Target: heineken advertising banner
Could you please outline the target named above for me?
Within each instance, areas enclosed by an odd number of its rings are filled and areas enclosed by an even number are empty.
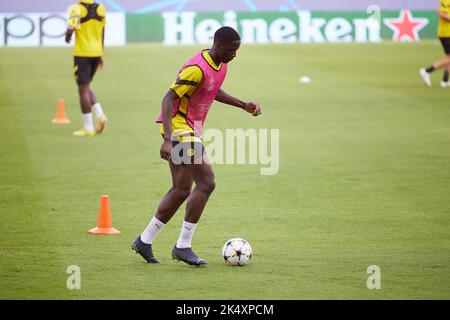
[[[214,33],[221,25],[228,25],[238,30],[244,43],[297,43],[350,42],[379,42],[384,40],[403,41],[419,41],[423,39],[436,37],[438,17],[436,11],[412,11],[408,10],[392,11],[380,11],[378,7],[374,6],[365,11],[344,11],[338,12],[305,10],[285,12],[243,12],[227,11],[218,13],[189,11],[140,14],[111,12],[107,14],[105,46],[122,45],[131,42],[157,42],[169,45],[190,44],[207,44],[212,42]],[[64,46],[64,35],[66,26],[67,13],[0,13],[0,46]]]
[[[242,13],[231,11],[216,13],[182,12],[168,12],[142,15],[138,14],[126,14],[127,42],[141,42],[146,41],[161,42],[168,45],[206,43],[212,43],[214,31],[222,25],[228,25],[238,30],[244,43],[287,43],[358,42],[378,42],[390,39],[397,41],[420,41],[420,39],[435,38],[438,20],[436,11],[412,11],[408,10],[381,12],[375,7],[365,12],[320,12],[308,11],[286,12],[248,12]]]

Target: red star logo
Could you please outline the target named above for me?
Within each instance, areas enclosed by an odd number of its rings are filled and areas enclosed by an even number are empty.
[[[400,12],[399,18],[388,18],[384,19],[384,23],[394,32],[393,39],[395,41],[399,41],[403,42],[408,41],[420,41],[419,31],[423,28],[429,23],[428,19],[424,18],[413,18],[410,11],[405,9]]]

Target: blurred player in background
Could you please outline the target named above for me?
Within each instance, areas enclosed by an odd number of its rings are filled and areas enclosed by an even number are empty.
[[[420,69],[420,73],[423,79],[427,86],[431,87],[431,81],[430,77],[431,73],[441,68],[445,68],[443,78],[441,82],[441,87],[450,87],[449,77],[450,67],[450,0],[440,0],[438,12],[439,16],[438,35],[439,38],[443,47],[444,51],[447,56],[445,59],[438,60],[431,66],[425,69],[425,68]]]
[[[69,10],[69,14],[68,27],[66,33],[65,40],[68,44],[71,40],[73,33],[75,33],[74,60],[74,72],[77,83],[84,126],[82,129],[74,132],[74,136],[93,136],[102,132],[106,126],[107,118],[103,112],[101,105],[97,100],[94,91],[90,88],[90,84],[96,72],[97,68],[103,69],[104,37],[105,17],[106,11],[104,5],[96,3],[92,0],[83,0],[72,5]],[[97,120],[97,125],[95,130],[92,115],[92,109]]]
[[[215,179],[213,169],[209,162],[201,140],[203,125],[210,107],[214,100],[243,109],[254,116],[261,115],[261,108],[257,103],[245,102],[228,94],[220,88],[226,76],[227,65],[236,55],[241,43],[239,34],[233,29],[229,27],[222,27],[215,32],[213,48],[201,51],[184,64],[178,74],[177,78],[163,98],[162,111],[157,120],[161,124],[160,131],[164,140],[160,149],[160,157],[168,161],[172,177],[172,186],[160,202],[157,211],[145,230],[132,244],[132,248],[138,253],[149,263],[160,263],[153,255],[152,244],[161,230],[169,221],[184,201],[187,201],[185,216],[178,240],[172,250],[173,259],[183,261],[190,265],[201,266],[207,263],[193,252],[191,244],[195,229],[209,198],[215,187]],[[195,189],[191,188],[195,181]]]

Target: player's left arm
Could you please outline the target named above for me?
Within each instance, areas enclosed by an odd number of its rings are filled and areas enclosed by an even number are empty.
[[[99,58],[99,65],[98,63],[99,70],[102,70],[104,68],[105,60],[104,62],[104,58],[105,57],[101,56]],[[102,46],[104,50],[105,29],[105,27],[103,27],[102,34]]]
[[[225,104],[231,105],[239,108],[243,109],[254,116],[259,116],[262,112],[261,108],[259,104],[260,103],[250,102],[245,102],[237,98],[230,95],[223,90],[221,88],[216,96],[215,100]]]
[[[439,12],[439,17],[447,21],[448,22],[450,22],[450,16],[447,14],[443,12]]]
[[[105,35],[106,19],[106,10],[103,4],[100,4],[97,10],[98,14],[102,17],[103,17],[102,28],[102,46],[104,50]],[[102,55],[99,59],[99,64],[98,66],[101,71],[104,67],[105,62],[103,57]]]
[[[99,58],[99,62],[98,66],[99,70],[102,70],[104,68],[104,64],[105,64],[103,56],[100,56]]]
[[[445,4],[441,2],[438,10],[438,14],[440,18],[448,22],[450,22],[450,15],[448,13],[448,6],[445,6]]]

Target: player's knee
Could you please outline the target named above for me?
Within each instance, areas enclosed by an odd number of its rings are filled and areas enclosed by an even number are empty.
[[[176,195],[179,199],[187,199],[191,192],[191,188],[181,187],[176,187],[173,189]]]
[[[202,183],[200,187],[201,191],[209,195],[210,194],[213,192],[216,186],[215,180],[213,179],[211,179],[206,182]]]
[[[210,193],[212,193],[216,187],[216,184],[214,180],[213,180],[210,186]]]

